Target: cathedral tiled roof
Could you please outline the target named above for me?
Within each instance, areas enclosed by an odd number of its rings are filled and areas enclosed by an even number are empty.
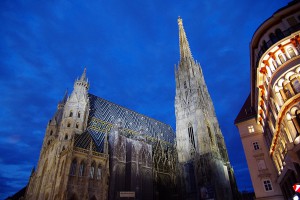
[[[90,147],[92,151],[101,152],[103,151],[102,148],[101,148],[97,145],[96,144],[92,137],[88,132],[85,132],[79,135],[75,133],[74,144],[75,147],[79,147],[85,149],[90,149]]]
[[[88,125],[87,129],[90,134],[93,138],[98,147],[102,151],[103,149],[105,136],[106,132],[108,135],[113,127],[122,127],[123,132],[127,134],[128,137],[140,135],[144,136],[146,139],[146,141],[152,141],[161,140],[168,144],[172,145],[174,142],[175,134],[171,126],[146,116],[118,105],[96,96],[92,94],[89,94],[89,99],[90,107]]]

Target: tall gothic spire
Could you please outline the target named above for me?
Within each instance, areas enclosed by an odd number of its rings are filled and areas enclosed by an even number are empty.
[[[80,81],[86,81],[86,69],[85,67],[82,75],[80,79]]]
[[[190,49],[189,45],[184,29],[182,20],[179,16],[178,18],[179,34],[179,38],[180,54],[180,60],[183,60],[185,58],[189,58],[193,59]]]

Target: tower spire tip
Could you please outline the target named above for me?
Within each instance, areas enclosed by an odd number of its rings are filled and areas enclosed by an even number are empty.
[[[179,39],[180,55],[180,60],[187,58],[191,58],[192,60],[192,56],[189,45],[186,35],[186,34],[184,30],[183,23],[181,18],[179,15],[178,19],[179,33]]]
[[[82,75],[80,79],[80,81],[86,81],[86,67],[85,67]]]

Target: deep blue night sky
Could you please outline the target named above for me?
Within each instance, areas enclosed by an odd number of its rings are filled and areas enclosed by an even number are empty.
[[[62,98],[66,89],[72,90],[74,81],[87,66],[87,75],[90,81],[90,93],[121,105],[169,124],[175,129],[174,97],[175,93],[174,66],[179,60],[178,32],[177,19],[181,15],[194,59],[201,63],[205,78],[227,146],[231,163],[234,168],[239,190],[253,190],[238,131],[233,122],[250,91],[249,68],[249,44],[255,29],[278,9],[287,4],[289,0],[234,0],[202,1],[156,0],[129,1],[115,0],[110,1],[94,0],[57,0],[49,1],[1,0],[0,5],[0,95],[0,200],[26,186],[31,170],[37,163],[47,122],[55,112],[58,101]]]

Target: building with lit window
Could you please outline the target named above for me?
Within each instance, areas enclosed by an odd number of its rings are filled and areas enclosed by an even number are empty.
[[[250,69],[251,89],[250,94],[235,120],[235,123],[239,130],[245,153],[255,193],[257,199],[290,199],[294,194],[292,186],[295,182],[300,182],[300,72],[300,0],[290,2],[287,6],[280,9],[264,22],[260,26],[254,34],[250,44]]]

